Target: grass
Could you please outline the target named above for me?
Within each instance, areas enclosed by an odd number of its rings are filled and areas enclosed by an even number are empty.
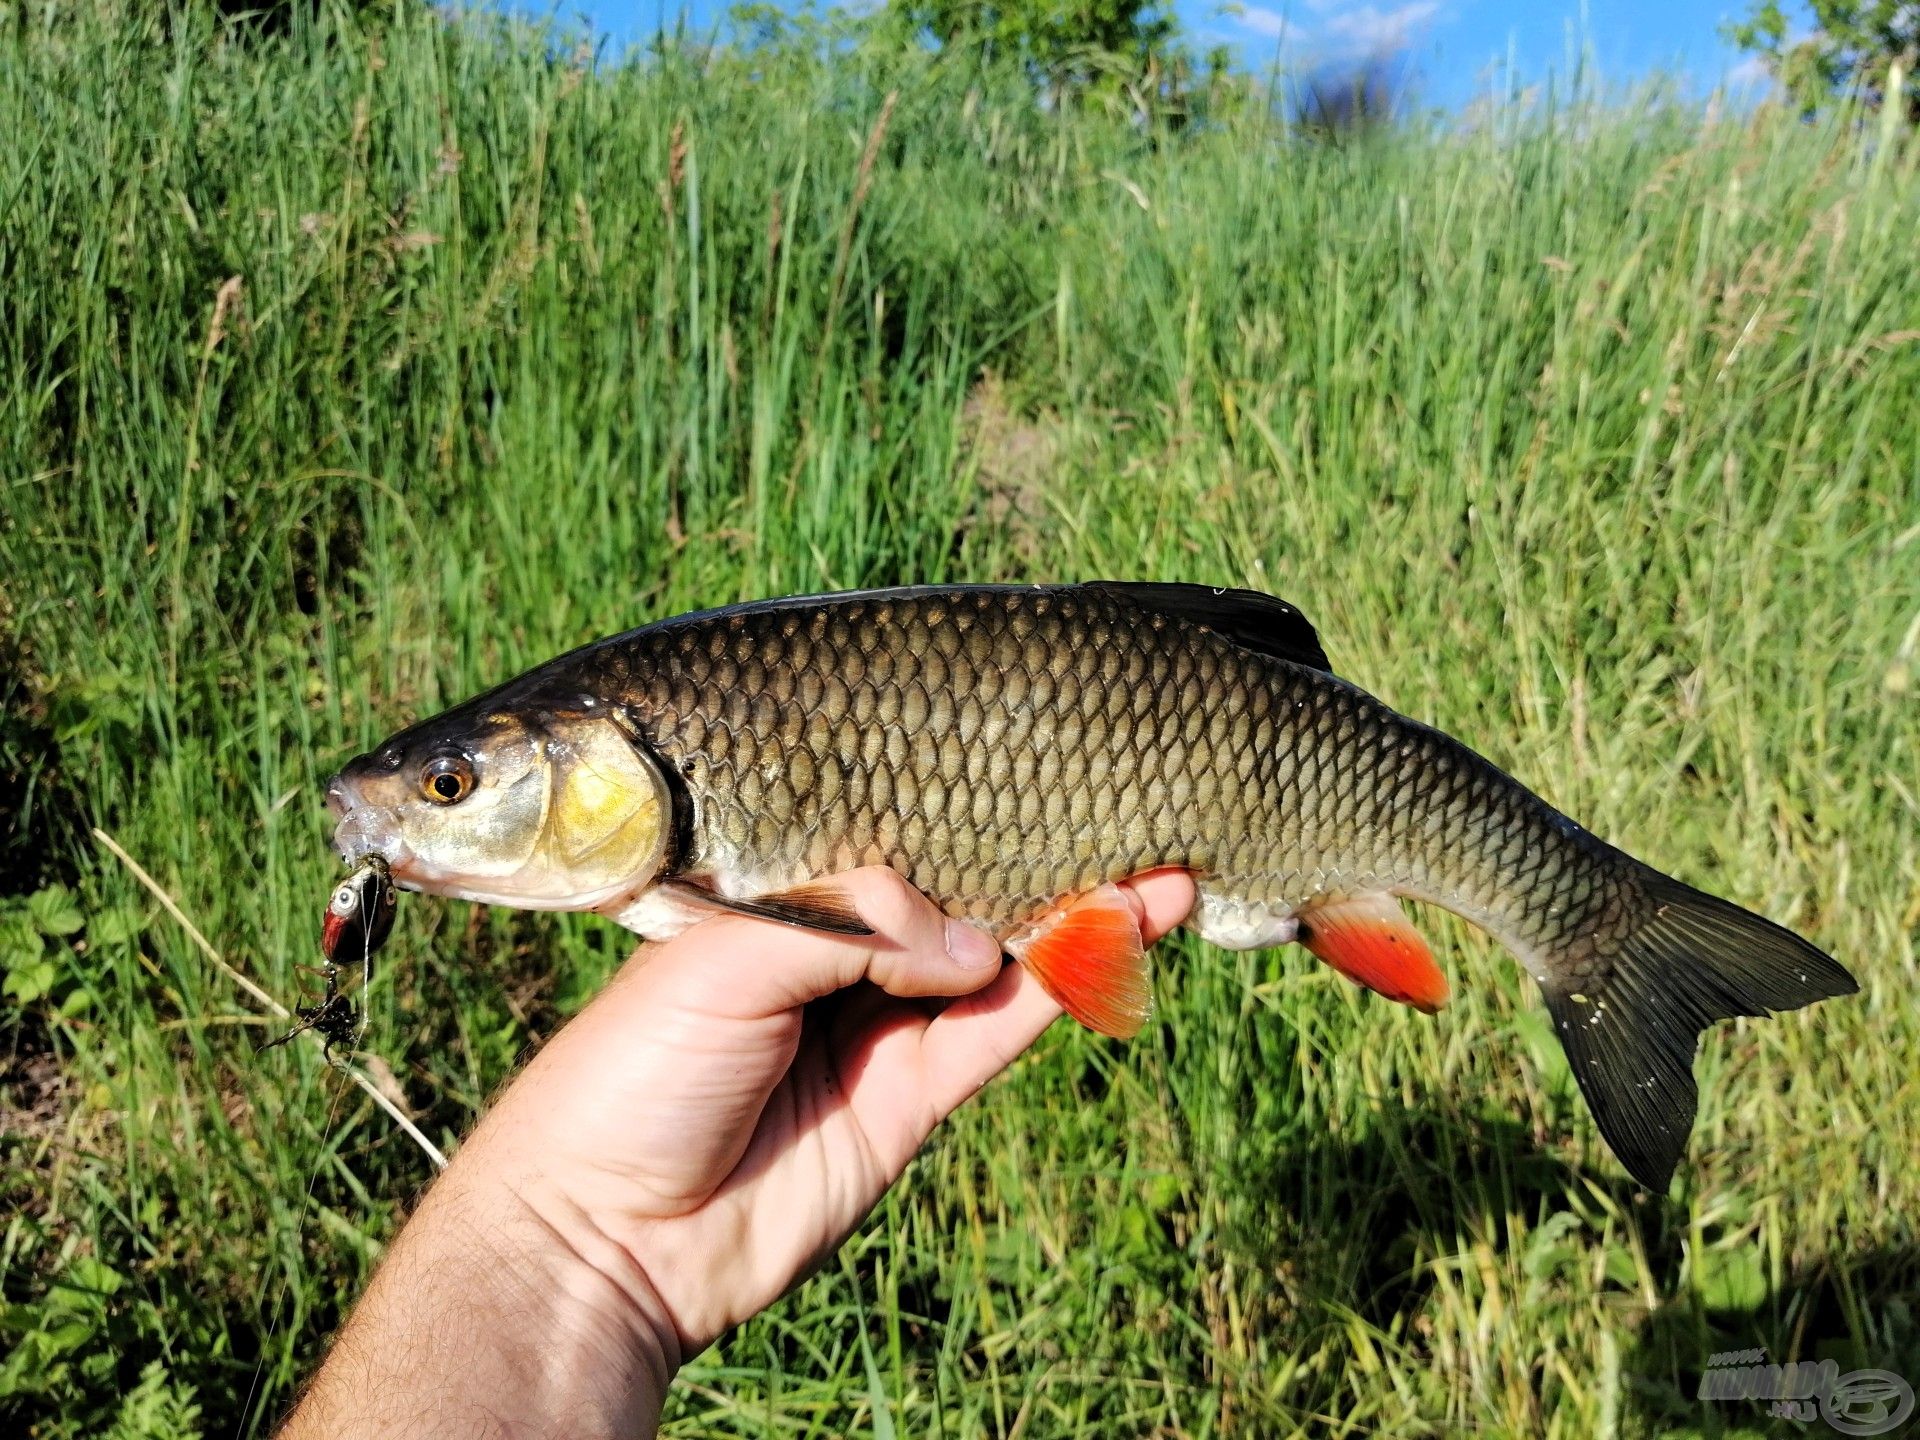
[[[1,1421],[38,1436],[262,1433],[286,1403],[429,1174],[419,1152],[302,1046],[255,1055],[272,1028],[86,831],[98,824],[152,871],[234,966],[292,998],[335,870],[315,781],[391,728],[581,640],[683,609],[780,592],[923,580],[1132,576],[1253,585],[1298,602],[1344,674],[1483,750],[1624,848],[1804,931],[1853,966],[1864,993],[1802,1015],[1717,1029],[1701,1059],[1702,1119],[1671,1197],[1639,1194],[1601,1146],[1518,967],[1475,935],[1432,919],[1458,998],[1435,1020],[1363,996],[1298,952],[1232,956],[1183,940],[1158,956],[1159,1025],[1129,1047],[1060,1026],[942,1134],[824,1274],[689,1366],[670,1418],[676,1435],[1757,1434],[1763,1409],[1693,1398],[1709,1353],[1742,1347],[1920,1374],[1915,972],[1920,903],[1920,335],[1915,156],[1874,131],[1694,111],[1661,100],[1537,109],[1344,145],[1302,143],[1244,109],[1176,134],[1105,114],[1037,111],[1010,81],[860,44],[706,59],[684,46],[627,69],[411,18],[373,36],[330,21],[248,49],[187,16],[169,32],[106,3],[54,22],[24,9],[0,26],[0,130],[31,139],[0,162],[0,770],[11,775],[0,937],[46,993],[4,1003]],[[419,900],[405,905],[369,1033],[424,1129],[443,1145],[626,951],[604,924]]]

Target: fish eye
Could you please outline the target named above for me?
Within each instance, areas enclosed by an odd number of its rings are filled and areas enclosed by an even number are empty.
[[[471,791],[473,784],[473,773],[470,765],[461,757],[441,757],[430,762],[422,772],[421,785],[423,796],[438,804],[453,804],[465,798]]]
[[[358,896],[351,883],[343,883],[334,893],[330,907],[333,913],[342,917],[350,916],[358,906]]]

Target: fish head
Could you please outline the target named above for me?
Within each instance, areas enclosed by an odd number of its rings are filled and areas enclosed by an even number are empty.
[[[408,729],[346,765],[327,785],[327,803],[338,818],[334,845],[349,864],[373,854],[385,859],[396,883],[408,889],[518,908],[587,910],[627,896],[654,880],[665,859],[672,827],[672,798],[657,765],[607,708],[586,697],[565,705],[508,705],[481,698]]]

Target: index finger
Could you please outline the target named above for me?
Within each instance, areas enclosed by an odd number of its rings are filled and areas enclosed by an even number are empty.
[[[1142,873],[1119,883],[1119,888],[1133,900],[1144,943],[1151,945],[1182,923],[1193,909],[1197,899],[1197,888],[1192,872],[1181,867],[1168,867]]]
[[[704,1012],[740,1019],[760,1019],[791,1010],[865,979],[898,997],[963,996],[988,985],[1001,968],[999,942],[967,923],[949,918],[898,873],[886,867],[868,867],[835,876],[831,882],[873,933],[861,936],[830,933],[747,916],[723,915],[707,920],[653,951],[646,968],[651,982],[674,990],[691,985]]]

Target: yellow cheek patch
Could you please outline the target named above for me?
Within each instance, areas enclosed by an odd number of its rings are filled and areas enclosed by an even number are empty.
[[[549,838],[553,859],[570,871],[592,870],[597,877],[616,878],[657,860],[666,832],[661,780],[618,731],[596,727],[591,732],[568,736],[565,757],[555,756]]]

